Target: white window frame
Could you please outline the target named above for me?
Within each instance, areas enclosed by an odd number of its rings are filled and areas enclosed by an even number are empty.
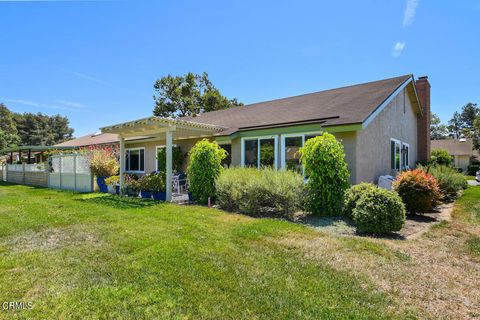
[[[127,168],[125,168],[125,173],[138,173],[142,174],[145,173],[145,157],[146,159],[145,147],[140,147],[136,148],[125,148],[125,153],[129,152],[132,150],[142,150],[144,151],[144,155],[143,164],[144,169],[143,171],[137,170],[138,171],[132,170],[127,170]],[[140,164],[140,151],[139,154],[139,168],[141,167]],[[125,166],[127,162],[125,160]]]
[[[286,168],[286,144],[285,142],[286,138],[295,137],[301,137],[302,139],[302,148],[305,144],[305,136],[315,135],[319,135],[323,133],[322,131],[315,131],[313,132],[296,133],[286,134],[282,134],[281,137],[281,168],[284,169]]]
[[[278,135],[268,135],[266,136],[241,137],[241,167],[245,167],[245,141],[248,140],[257,140],[257,167],[259,170],[260,166],[260,142],[261,140],[270,139],[274,139],[274,163],[273,168],[278,169]]]
[[[406,158],[406,162],[408,163],[404,163],[404,157],[402,154],[401,159],[401,167],[406,170],[410,163],[410,145],[407,143],[402,142],[402,146],[401,150],[404,148],[402,147],[407,147],[408,149],[408,154]]]
[[[402,143],[401,141],[397,139],[391,138],[390,141],[390,148],[391,148],[391,142],[395,142],[395,159],[396,159],[396,145],[398,144],[400,148],[400,161],[399,168],[396,168],[396,160],[395,161],[394,159],[395,167],[390,169],[393,170],[401,171],[402,165],[402,156],[401,152],[402,148]],[[391,166],[391,149],[390,150],[389,148],[390,160],[390,168]]]

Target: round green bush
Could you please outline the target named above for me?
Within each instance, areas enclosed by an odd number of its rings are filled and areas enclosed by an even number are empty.
[[[332,134],[324,133],[322,135],[308,140],[300,151],[301,156],[300,159],[307,179],[306,190],[305,209],[309,212],[326,216],[331,216],[336,215],[341,212],[341,207],[345,191],[349,186],[348,180],[350,175],[345,160],[345,154],[343,146]]]
[[[215,181],[220,174],[223,168],[221,162],[227,155],[226,151],[219,146],[216,142],[211,142],[207,139],[203,139],[195,144],[193,148],[189,152],[189,162],[187,171],[189,182],[189,189],[195,201],[203,204],[207,204],[209,196],[214,201],[216,194]]]
[[[379,234],[383,234],[395,231],[399,231],[405,223],[406,215],[405,207],[400,197],[394,192],[379,188],[364,189],[366,190],[357,202],[352,214],[357,230],[362,233]]]
[[[347,190],[345,194],[344,201],[343,212],[344,216],[351,218],[353,217],[353,211],[356,206],[356,204],[363,194],[378,187],[371,183],[361,183],[351,187]]]

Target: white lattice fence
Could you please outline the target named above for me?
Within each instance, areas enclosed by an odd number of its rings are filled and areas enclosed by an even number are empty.
[[[50,163],[49,178],[48,187],[53,188],[76,191],[79,192],[93,192],[93,178],[90,171],[88,157],[84,155],[69,154],[67,155],[56,155],[51,157],[49,161]]]

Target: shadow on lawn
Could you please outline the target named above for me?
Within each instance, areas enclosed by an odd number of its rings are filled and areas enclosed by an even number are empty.
[[[106,194],[96,193],[94,194],[83,195],[75,198],[75,200],[81,201],[98,205],[106,206],[118,209],[133,209],[149,207],[160,203],[153,200],[137,198],[133,198],[114,195]]]

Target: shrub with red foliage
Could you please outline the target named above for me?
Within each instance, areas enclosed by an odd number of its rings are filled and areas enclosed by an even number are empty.
[[[393,185],[395,191],[399,194],[403,201],[408,212],[412,214],[426,212],[432,210],[438,203],[442,196],[437,180],[433,176],[422,170],[418,169],[414,170],[405,171],[398,175]]]

